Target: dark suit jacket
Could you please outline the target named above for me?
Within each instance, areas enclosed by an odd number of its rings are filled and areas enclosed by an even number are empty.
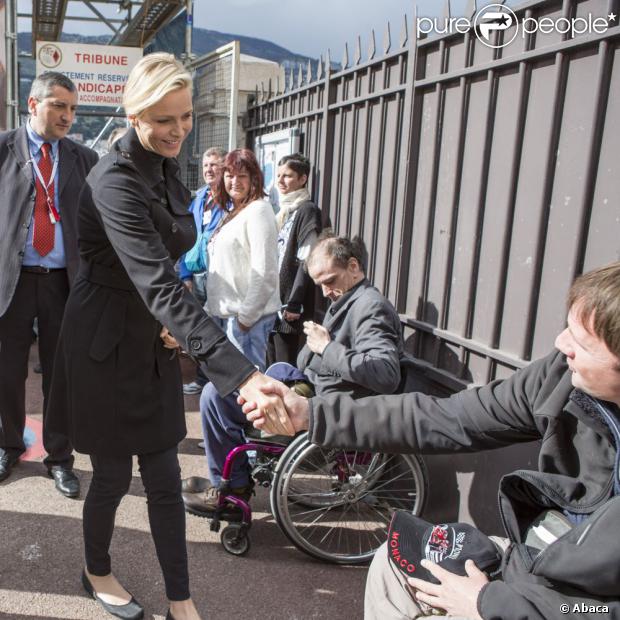
[[[314,354],[306,344],[298,355],[297,364],[314,385],[317,395],[323,395],[333,392],[342,392],[358,398],[375,394],[389,394],[396,391],[401,380],[400,363],[403,353],[403,340],[398,314],[390,302],[366,280],[363,281],[332,304],[326,313],[323,325],[329,332],[332,339],[321,355]]]
[[[77,451],[92,454],[145,454],[173,447],[186,433],[180,368],[174,353],[164,347],[159,334],[164,324],[184,348],[205,361],[205,373],[223,395],[232,391],[256,369],[229,341],[175,274],[174,262],[195,243],[196,232],[193,217],[188,211],[189,193],[180,180],[177,162],[143,149],[134,130],[130,130],[93,169],[81,194],[78,217],[80,268],[65,308],[46,419],[49,429],[68,435]]]
[[[26,127],[22,126],[18,129],[0,133],[0,228],[2,235],[0,246],[0,316],[4,315],[12,299],[20,274],[22,259],[35,202],[35,187],[29,153]],[[98,156],[94,151],[65,138],[59,141],[59,171],[58,190],[63,236],[69,279],[70,283],[76,274],[78,262],[76,221],[77,217],[78,197],[89,171],[97,163]]]

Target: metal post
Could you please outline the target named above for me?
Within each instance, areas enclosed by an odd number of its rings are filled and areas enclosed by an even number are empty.
[[[237,148],[238,102],[239,90],[240,56],[240,44],[238,40],[233,42],[232,65],[230,104],[230,114],[229,131],[228,150],[230,151]]]
[[[336,85],[332,83],[331,57],[328,49],[326,60],[323,93],[322,127],[320,139],[319,154],[319,186],[317,196],[322,213],[323,226],[335,223],[337,213],[333,213],[334,222],[331,218],[331,211],[330,198],[332,186],[332,168],[334,152],[334,127],[335,113],[330,113],[329,106],[336,98]]]
[[[186,17],[185,40],[185,62],[191,62],[192,58],[192,45],[193,23],[193,0],[186,0]]]
[[[19,121],[18,112],[19,84],[17,60],[17,13],[16,0],[6,0],[5,19],[6,69],[6,129],[15,129],[18,125]]]

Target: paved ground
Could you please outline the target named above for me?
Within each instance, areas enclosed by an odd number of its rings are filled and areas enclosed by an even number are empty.
[[[293,547],[279,530],[268,510],[267,490],[259,489],[254,502],[254,520],[251,534],[252,548],[245,558],[232,557],[219,544],[219,534],[210,533],[207,520],[189,516],[187,534],[193,595],[204,618],[226,620],[235,618],[300,620],[324,618],[362,619],[364,567],[339,567],[312,560]],[[79,578],[83,562],[81,535],[82,499],[68,500],[57,493],[39,461],[21,462],[8,480],[0,484],[0,618],[15,620],[87,619],[111,618],[81,590]],[[143,488],[138,474],[136,470],[130,491],[120,506],[112,549],[115,572],[146,609],[146,618],[163,619],[167,608],[161,576],[149,530]],[[180,445],[180,459],[184,475],[204,474],[204,456],[197,446],[200,430],[198,416],[198,397],[188,397],[186,403],[189,437]],[[27,415],[39,420],[41,408],[40,376],[30,372],[27,388]],[[81,480],[83,495],[92,474],[87,457],[77,455],[75,468]],[[33,348],[31,370],[37,354]]]

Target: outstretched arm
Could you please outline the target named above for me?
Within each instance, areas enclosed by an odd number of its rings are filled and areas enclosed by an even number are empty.
[[[287,411],[286,421],[278,413],[267,408],[259,408],[256,400],[248,397],[242,392],[238,400],[239,404],[243,405],[243,411],[249,421],[253,423],[255,428],[276,434],[292,435],[308,428],[309,414],[309,406],[308,399],[302,397],[282,383],[265,377],[266,381],[259,387],[259,397],[269,396],[281,398]]]

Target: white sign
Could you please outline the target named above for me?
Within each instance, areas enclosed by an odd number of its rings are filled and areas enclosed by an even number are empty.
[[[297,128],[292,128],[258,136],[255,140],[255,146],[254,151],[264,176],[265,191],[269,194],[270,201],[274,206],[278,206],[278,196],[276,184],[277,180],[277,164],[282,157],[298,152],[300,145],[300,130]]]
[[[76,84],[79,96],[78,101],[79,105],[117,107],[121,105],[125,84],[131,70],[144,54],[141,48],[37,41],[36,48],[36,74],[38,75],[46,71],[56,71],[64,74]]]

